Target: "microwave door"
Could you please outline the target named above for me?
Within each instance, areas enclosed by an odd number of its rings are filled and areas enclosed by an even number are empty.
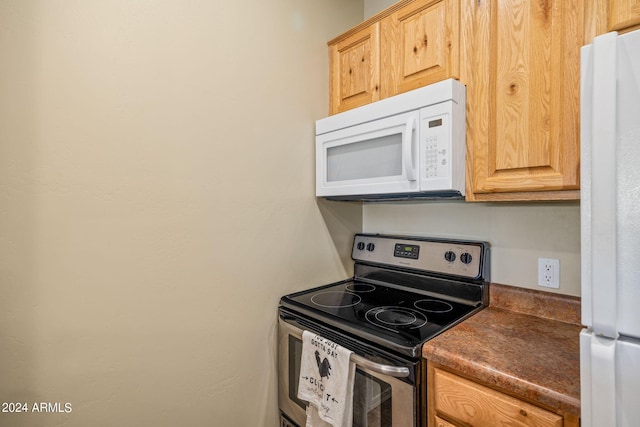
[[[325,196],[363,195],[416,192],[419,188],[419,179],[416,165],[417,149],[417,128],[419,121],[418,112],[410,112],[316,136],[316,196]]]

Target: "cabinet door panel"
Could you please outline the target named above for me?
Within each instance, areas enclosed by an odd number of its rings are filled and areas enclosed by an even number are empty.
[[[579,184],[579,53],[583,38],[584,0],[539,0],[535,1],[515,0],[466,0],[463,13],[462,48],[465,56],[460,79],[467,85],[468,151],[469,200],[483,193],[516,192],[531,192],[551,190],[575,190]]]
[[[330,115],[375,101],[379,99],[379,24],[376,23],[335,44],[330,46]]]
[[[459,2],[450,0],[417,0],[381,21],[381,46],[383,91],[382,97],[391,96],[451,77],[459,78]]]
[[[493,52],[498,73],[494,77],[494,98],[496,115],[495,136],[495,154],[493,169],[499,171],[533,167],[544,167],[550,165],[549,150],[552,82],[551,74],[547,72],[548,64],[555,60],[551,55],[560,53],[559,48],[552,52],[552,27],[551,19],[545,18],[542,14],[549,14],[550,10],[542,10],[536,2],[524,3],[519,0],[502,0],[497,10],[496,23],[496,47]],[[532,43],[533,39],[545,42]]]
[[[447,415],[447,417],[469,426],[502,426],[525,427],[529,426],[544,427],[563,427],[563,420],[561,416],[480,385],[439,369],[435,369],[434,388],[436,412]]]
[[[448,422],[438,417],[435,417],[436,423],[436,427],[456,427],[455,425]]]
[[[612,31],[616,30],[616,31],[631,27],[640,25],[640,0],[609,0],[609,30]]]

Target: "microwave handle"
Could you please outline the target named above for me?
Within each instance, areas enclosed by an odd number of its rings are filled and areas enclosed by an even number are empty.
[[[414,116],[410,116],[407,121],[405,126],[405,130],[403,135],[402,148],[402,155],[404,168],[406,172],[406,176],[409,181],[416,181],[416,172],[413,166],[413,148],[412,144],[414,127],[415,120]]]

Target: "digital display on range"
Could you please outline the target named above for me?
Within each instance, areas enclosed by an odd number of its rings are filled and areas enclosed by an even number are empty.
[[[419,245],[403,244],[395,244],[394,252],[394,256],[396,257],[414,259],[418,259],[419,255]]]

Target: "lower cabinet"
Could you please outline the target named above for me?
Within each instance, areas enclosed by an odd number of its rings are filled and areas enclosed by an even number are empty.
[[[429,384],[428,389],[428,427],[484,427],[508,425],[514,427],[566,427],[579,425],[579,419],[566,419],[560,415],[466,379],[447,371],[429,366],[428,371]]]
[[[448,422],[438,417],[435,417],[436,423],[436,427],[456,427],[455,425]]]

